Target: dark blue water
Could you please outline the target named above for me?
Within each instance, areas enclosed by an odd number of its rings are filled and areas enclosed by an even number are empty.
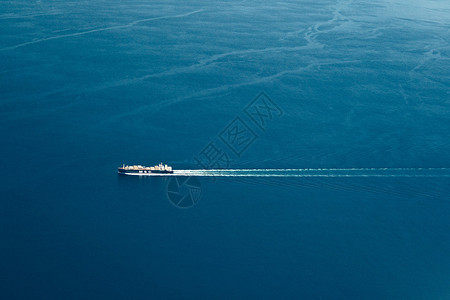
[[[225,155],[228,168],[450,168],[450,31],[450,4],[446,1],[285,1],[273,3],[268,1],[18,1],[0,1],[0,160],[1,164],[0,237],[0,298],[5,299],[267,299],[271,298],[316,299],[450,299],[450,177],[224,178],[196,178],[190,181],[118,176],[116,168],[124,163],[150,165],[163,161],[178,169],[199,168],[198,161],[211,141]],[[245,111],[264,90],[273,110],[262,126]],[[234,125],[246,125],[248,135],[232,141],[226,139]]]

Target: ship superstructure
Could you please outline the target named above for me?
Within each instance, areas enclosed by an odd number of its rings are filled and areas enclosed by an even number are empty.
[[[157,174],[169,174],[173,173],[173,171],[172,167],[167,165],[167,164],[160,163],[159,165],[151,166],[153,167],[148,167],[140,165],[133,165],[129,166],[124,164],[123,166],[118,168],[118,173],[120,174],[131,175],[136,175]]]

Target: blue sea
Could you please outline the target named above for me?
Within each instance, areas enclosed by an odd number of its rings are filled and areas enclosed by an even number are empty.
[[[64,1],[0,0],[0,299],[450,299],[450,176],[450,25],[450,2],[442,0],[366,0],[270,1],[261,0],[227,1],[170,1],[118,0]],[[245,170],[296,170],[325,176],[224,176],[119,176],[116,169],[123,164],[152,165],[165,162],[177,170],[218,169]]]

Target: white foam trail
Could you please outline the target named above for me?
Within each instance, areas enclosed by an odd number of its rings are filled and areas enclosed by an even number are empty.
[[[208,169],[202,169],[176,170],[171,174],[143,173],[131,173],[126,175],[149,176],[184,176],[207,177],[331,177],[418,177],[450,177],[450,168],[318,168],[316,169]]]

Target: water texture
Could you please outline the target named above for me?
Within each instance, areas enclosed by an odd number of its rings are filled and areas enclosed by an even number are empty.
[[[450,94],[450,2],[441,0],[320,1],[146,1],[138,0],[48,1],[0,0],[0,183],[0,299],[450,299],[450,177]],[[123,164],[153,165],[163,161],[177,170],[173,177],[119,176],[116,169]],[[250,113],[262,91],[270,100],[274,114],[262,124],[259,116]],[[205,168],[197,164],[213,148],[226,166]],[[243,138],[232,134],[241,125],[248,130]]]

